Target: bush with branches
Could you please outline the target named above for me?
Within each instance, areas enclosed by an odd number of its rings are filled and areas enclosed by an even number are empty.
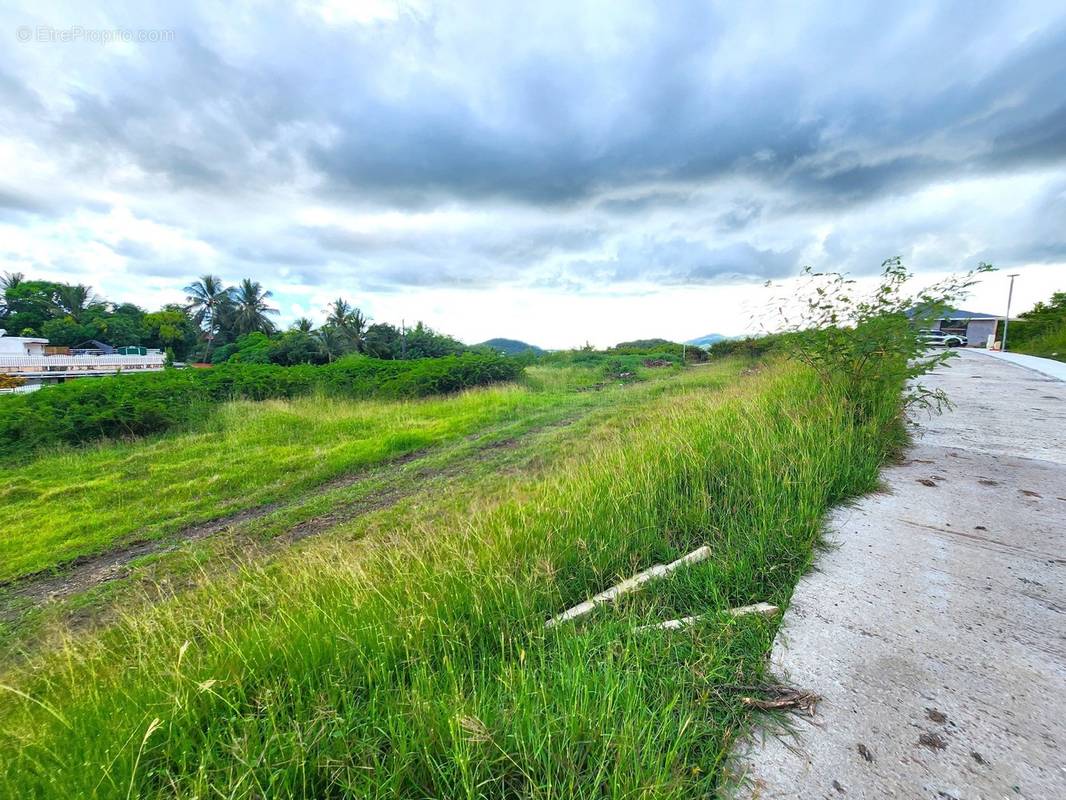
[[[859,423],[896,424],[903,409],[918,407],[939,412],[950,404],[943,390],[928,387],[918,379],[957,356],[950,349],[932,350],[924,344],[919,331],[941,317],[963,299],[981,274],[994,269],[985,262],[965,274],[952,276],[913,291],[910,287],[913,277],[899,256],[883,261],[880,281],[870,293],[860,293],[857,281],[844,274],[831,272],[819,273],[807,267],[801,287],[776,303],[776,315],[785,321],[785,332],[774,343],[776,349],[814,369],[825,386],[838,392]]]

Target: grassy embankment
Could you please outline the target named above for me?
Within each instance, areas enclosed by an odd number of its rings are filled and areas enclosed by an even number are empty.
[[[224,405],[196,431],[59,452],[7,471],[0,493],[0,503],[8,518],[0,535],[0,581],[56,567],[79,556],[100,552],[136,533],[138,540],[158,537],[192,524],[292,496],[340,475],[444,443],[552,405],[552,394],[528,392],[512,386],[469,391],[454,397],[409,402],[351,401],[312,397],[285,401],[241,401]]]
[[[1009,329],[1009,349],[1013,351],[1062,361],[1066,361],[1066,292],[1056,292],[1046,301],[1039,302],[1030,310],[1022,314],[1019,319],[1011,323]]]
[[[761,600],[785,602],[811,556],[828,506],[869,488],[898,430],[883,423],[898,410],[896,396],[883,398],[884,417],[859,427],[844,405],[803,370],[778,365],[718,393],[706,389],[718,366],[685,375],[674,392],[647,391],[642,402],[580,442],[574,455],[501,502],[474,509],[457,499],[384,535],[358,542],[320,541],[267,565],[224,578],[47,655],[0,679],[8,687],[0,714],[0,793],[14,796],[427,797],[687,797],[713,790],[722,775],[722,760],[745,717],[736,694],[722,687],[760,681],[773,626],[718,613],[734,605]],[[587,621],[545,632],[544,619],[639,569],[677,556],[707,542],[714,557]],[[685,632],[636,632],[637,625],[688,613],[709,614],[700,624]]]
[[[574,390],[592,387],[603,381],[601,370],[581,367],[552,368],[529,367],[521,384],[471,390],[450,397],[400,402],[366,400],[354,402],[321,395],[282,401],[239,401],[220,405],[190,431],[47,452],[23,465],[6,470],[0,498],[7,520],[0,534],[0,583],[62,566],[76,558],[102,552],[123,541],[155,539],[189,526],[260,505],[291,499],[334,478],[476,434],[513,436],[585,409],[616,402],[611,395],[576,394]],[[645,371],[645,377],[663,377],[663,370]]]
[[[1051,330],[1027,339],[1023,339],[1019,342],[1017,338],[1012,338],[1009,343],[1011,351],[1062,361],[1066,361],[1066,322],[1056,330]],[[1019,326],[1015,325],[1011,327],[1011,333]]]

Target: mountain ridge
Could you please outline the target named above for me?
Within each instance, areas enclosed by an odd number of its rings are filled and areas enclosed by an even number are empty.
[[[693,345],[702,347],[706,347],[715,344],[716,342],[731,338],[724,335],[716,333],[712,333],[697,337],[686,341],[685,344]]]
[[[498,352],[502,352],[508,355],[515,355],[527,352],[532,352],[537,354],[545,352],[542,348],[523,341],[501,337],[495,337],[479,343],[474,346],[483,347],[488,347]]]

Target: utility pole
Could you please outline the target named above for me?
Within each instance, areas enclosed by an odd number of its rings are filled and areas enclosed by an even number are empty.
[[[401,359],[406,359],[406,337],[405,320],[401,320]]]
[[[1008,331],[1010,310],[1013,291],[1014,279],[1020,274],[1016,273],[1013,273],[1006,276],[1010,278],[1010,282],[1008,294],[1007,307],[1004,323],[1004,330],[1001,350],[1006,352],[1008,343],[1007,337]]]

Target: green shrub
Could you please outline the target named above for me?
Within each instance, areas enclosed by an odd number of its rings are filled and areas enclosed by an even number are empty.
[[[614,380],[620,377],[639,379],[645,377],[649,370],[667,366],[678,367],[682,365],[682,345],[659,340],[647,340],[643,342],[624,343],[607,350],[595,350],[590,347],[576,350],[554,352],[535,357],[535,362],[547,365],[598,369],[605,380]],[[689,363],[705,360],[706,356],[700,348],[689,346],[685,360]]]
[[[643,355],[648,358],[657,358],[679,363],[683,358],[686,363],[702,363],[708,361],[708,355],[706,350],[699,346],[682,344],[663,339],[646,339],[619,343],[608,349],[607,353]]]
[[[0,459],[26,456],[43,447],[59,444],[81,444],[105,438],[139,436],[160,432],[203,418],[215,404],[234,399],[260,400],[297,397],[321,391],[334,396],[358,399],[375,397],[405,399],[459,391],[471,387],[515,379],[523,367],[505,358],[489,355],[466,355],[424,360],[386,361],[355,355],[324,366],[301,365],[289,367],[250,363],[227,363],[208,370],[174,370],[71,381],[30,394],[0,399]]]
[[[1049,301],[1037,303],[1032,310],[1019,315],[1019,320],[1010,323],[1007,343],[1010,350],[1040,356],[1066,360],[1066,292],[1055,292]]]
[[[994,269],[986,263],[960,276],[951,275],[912,294],[909,288],[912,275],[898,256],[883,261],[880,282],[868,295],[861,295],[855,281],[842,273],[817,273],[807,267],[804,272],[805,282],[790,288],[789,300],[774,304],[783,309],[791,302],[798,310],[788,322],[788,331],[777,344],[776,349],[812,368],[825,386],[834,386],[860,425],[882,417],[886,408],[900,412],[910,405],[939,411],[950,404],[944,390],[928,388],[918,380],[955,356],[950,350],[931,351],[923,341],[920,330],[942,316],[945,309],[955,307],[977,281],[977,276]],[[902,405],[895,396],[901,386],[905,387]],[[882,421],[891,427],[896,422],[890,417]]]
[[[1011,351],[1024,353],[1042,357],[1066,361],[1066,325],[1063,328],[1034,337],[1019,344],[1008,342]],[[1014,328],[1013,324],[1009,330],[1013,333]]]
[[[750,336],[738,339],[723,339],[710,346],[707,351],[711,358],[721,358],[737,356],[756,358],[763,356],[779,347],[785,337],[781,334],[768,334],[759,336]]]

